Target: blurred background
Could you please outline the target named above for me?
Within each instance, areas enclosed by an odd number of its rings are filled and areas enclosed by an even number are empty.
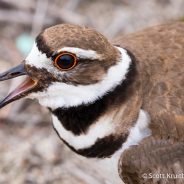
[[[179,21],[184,21],[184,0],[92,0],[21,0],[17,1],[13,0],[0,0],[0,72],[1,72],[21,62],[30,50],[35,37],[39,32],[45,28],[56,24],[65,23],[70,23],[89,26],[93,27],[111,39],[117,36],[126,34],[140,30],[146,27],[168,22]],[[44,108],[39,106],[36,101],[22,100],[11,104],[0,111],[0,184],[95,184],[104,184],[104,179],[99,176],[97,171],[90,169],[90,165],[82,158],[71,152],[59,139],[53,130],[50,117],[48,111]],[[4,98],[10,89],[15,88],[22,78],[17,79],[0,83],[0,98]]]

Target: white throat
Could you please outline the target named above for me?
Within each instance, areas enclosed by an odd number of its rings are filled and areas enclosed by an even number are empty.
[[[120,51],[121,55],[120,61],[115,65],[109,68],[105,77],[99,82],[94,84],[88,85],[78,85],[76,86],[69,84],[58,82],[54,82],[49,86],[45,92],[42,92],[34,93],[30,96],[33,98],[37,98],[38,99],[40,104],[51,108],[54,109],[61,107],[67,107],[76,106],[93,102],[100,98],[110,91],[112,90],[124,80],[125,80],[127,72],[128,72],[130,64],[131,64],[131,59],[126,50],[122,48],[116,47]]]

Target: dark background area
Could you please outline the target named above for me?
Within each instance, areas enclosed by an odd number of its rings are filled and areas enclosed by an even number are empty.
[[[21,0],[17,1],[13,0],[0,0],[0,72],[20,63],[26,56],[30,49],[36,35],[45,28],[56,24],[65,23],[71,23],[93,27],[105,35],[110,39],[120,35],[125,35],[142,29],[146,27],[169,22],[184,20],[184,0],[95,0]],[[91,170],[87,161],[68,150],[59,139],[53,130],[49,113],[46,109],[40,106],[36,101],[26,100],[15,102],[0,110],[0,184],[89,184],[103,184],[104,180],[98,176],[98,170]],[[15,88],[22,78],[17,79],[0,83],[0,98],[3,98],[11,89]]]

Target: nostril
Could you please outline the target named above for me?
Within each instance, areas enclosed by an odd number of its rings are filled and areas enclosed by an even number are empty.
[[[20,74],[20,72],[13,72],[15,73],[11,73],[10,76],[16,76]]]

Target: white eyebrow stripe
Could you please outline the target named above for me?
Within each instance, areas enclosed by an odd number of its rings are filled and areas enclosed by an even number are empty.
[[[93,50],[87,50],[79,48],[71,47],[63,47],[63,48],[58,50],[57,53],[67,51],[65,52],[69,52],[75,54],[77,57],[87,59],[102,59],[101,55],[99,54],[97,54],[97,52]]]

